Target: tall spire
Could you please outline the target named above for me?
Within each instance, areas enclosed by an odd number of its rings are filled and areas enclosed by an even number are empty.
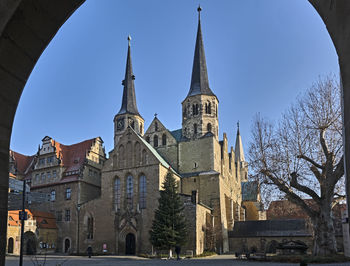
[[[242,141],[239,129],[239,121],[237,124],[237,132],[235,148],[235,158],[236,162],[244,162],[245,160],[243,148]]]
[[[209,85],[206,62],[204,48],[201,27],[200,11],[203,9],[199,6],[197,10],[198,12],[198,26],[196,42],[194,57],[191,82],[190,90],[187,96],[198,95],[198,94],[211,95],[215,96],[211,90]]]
[[[134,84],[135,76],[133,75],[130,46],[131,36],[130,38],[130,34],[127,39],[128,41],[128,48],[127,57],[126,68],[125,77],[123,81],[122,80],[122,85],[124,86],[122,102],[121,108],[118,113],[117,115],[122,114],[128,113],[133,114],[140,115],[138,111],[136,101],[135,88]]]

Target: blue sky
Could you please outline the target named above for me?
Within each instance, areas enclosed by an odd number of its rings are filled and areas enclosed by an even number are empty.
[[[181,103],[189,91],[197,26],[197,11],[198,1],[182,0],[173,1],[163,0],[131,0],[127,1],[105,0],[88,0],[68,19],[41,56],[25,87],[16,113],[11,142],[11,148],[23,154],[34,154],[43,137],[48,135],[60,142],[68,145],[99,136],[104,140],[107,152],[113,148],[113,118],[120,108],[123,88],[121,84],[125,71],[128,34],[132,36],[132,56],[138,108],[144,119],[147,128],[156,113],[165,126],[172,130],[181,128]],[[201,0],[202,12],[202,28],[210,87],[219,99],[219,134],[227,133],[230,145],[234,145],[237,121],[239,120],[244,149],[248,149],[252,119],[256,113],[274,120],[306,89],[321,76],[331,73],[338,74],[337,55],[324,25],[319,16],[307,0],[244,0]]]

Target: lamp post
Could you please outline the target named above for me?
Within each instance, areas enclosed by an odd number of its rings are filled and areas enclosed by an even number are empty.
[[[81,207],[82,204],[77,204],[76,208],[77,210],[77,222],[78,220],[77,229],[77,255],[79,255],[79,247],[80,231],[80,214],[79,216]]]

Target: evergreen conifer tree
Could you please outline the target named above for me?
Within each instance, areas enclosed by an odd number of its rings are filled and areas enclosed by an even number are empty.
[[[155,210],[155,215],[150,232],[150,241],[155,248],[165,250],[169,250],[169,255],[171,258],[171,249],[176,246],[180,246],[185,244],[187,239],[187,224],[183,212],[184,206],[177,191],[177,184],[173,174],[169,171],[162,185],[163,190],[160,191],[159,205],[157,210]]]

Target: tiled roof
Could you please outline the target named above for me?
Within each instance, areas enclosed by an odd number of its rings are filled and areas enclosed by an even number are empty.
[[[10,156],[14,159],[16,168],[17,168],[18,173],[23,175],[28,168],[30,164],[35,156],[34,155],[30,156],[24,155],[20,153],[10,150]]]
[[[311,231],[307,227],[306,223],[304,219],[290,219],[288,220],[271,220],[249,221],[239,221],[235,222],[233,230],[229,232],[229,237],[276,237],[289,236],[287,237],[298,236],[311,236]]]
[[[80,169],[85,160],[87,152],[88,152],[96,139],[97,138],[91,138],[93,139],[86,140],[76,144],[70,145],[65,145],[58,142],[54,140],[50,140],[52,141],[52,145],[56,148],[56,156],[61,159],[62,163],[63,166],[66,167],[66,172]]]
[[[57,229],[56,221],[55,216],[51,213],[34,210],[30,210],[31,213],[33,217],[36,221],[37,223],[37,227],[41,228],[50,229]]]
[[[248,182],[241,182],[242,192],[242,200],[245,201],[257,201],[258,199],[258,182],[256,181],[250,181]]]
[[[171,135],[175,138],[177,142],[180,142],[182,138],[182,129],[178,129],[176,130],[170,131]]]

